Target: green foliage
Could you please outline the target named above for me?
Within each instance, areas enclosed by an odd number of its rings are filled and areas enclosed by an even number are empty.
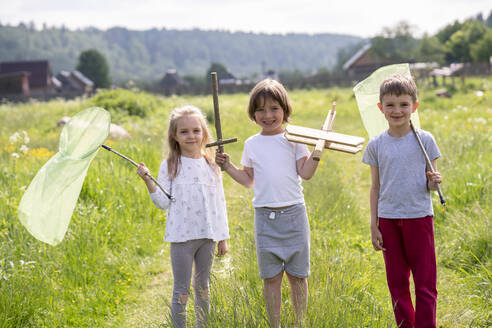
[[[22,24],[18,26],[0,26],[0,61],[46,59],[50,61],[52,69],[55,74],[62,70],[73,70],[77,63],[78,54],[87,49],[95,49],[105,56],[110,68],[112,80],[118,83],[128,80],[159,80],[168,69],[177,69],[178,74],[204,76],[213,61],[222,63],[237,77],[248,76],[261,71],[261,64],[264,60],[268,68],[277,70],[286,69],[298,69],[302,71],[311,71],[323,67],[332,67],[335,63],[337,50],[363,39],[355,36],[332,34],[321,34],[313,35],[303,34],[273,35],[237,32],[192,30],[184,31],[179,30],[153,29],[142,31],[134,31],[119,27],[103,30],[92,28],[72,31],[62,28],[44,28],[40,31],[31,29]]]
[[[454,33],[458,31],[462,28],[463,24],[458,21],[453,22],[455,23],[449,24],[447,25],[436,34],[436,36],[442,44],[445,44],[451,37]]]
[[[490,57],[492,57],[492,29],[489,29],[479,41],[475,43],[470,45],[470,54],[473,60],[479,62],[485,62],[489,61]]]
[[[96,88],[107,88],[110,86],[109,69],[105,57],[101,53],[94,49],[90,49],[81,53],[79,57],[79,62],[77,66],[77,70],[78,70],[94,82]]]
[[[401,62],[410,61],[416,57],[418,48],[418,40],[413,37],[412,32],[412,28],[407,22],[400,22],[393,28],[385,28],[382,35],[374,37],[371,41],[373,50],[379,57]]]
[[[492,30],[485,25],[486,22],[478,14],[476,19],[470,19],[462,23],[456,21],[446,26],[433,36],[424,35],[420,40],[413,37],[412,28],[407,22],[401,22],[393,28],[386,28],[378,35],[371,39],[372,49],[379,57],[401,62],[408,61],[436,62],[440,64],[455,62],[487,62],[492,54]],[[489,17],[492,20],[492,11]]]
[[[208,84],[210,84],[211,79],[211,75],[212,71],[217,73],[217,78],[220,82],[221,79],[228,79],[233,77],[233,76],[227,69],[223,64],[217,62],[213,62],[206,72],[205,78],[208,82]]]
[[[470,62],[472,61],[471,46],[483,39],[490,30],[481,22],[473,20],[466,21],[462,27],[451,35],[445,43],[448,50],[447,53],[447,58],[449,61]],[[485,44],[479,46],[479,49],[487,45]]]
[[[152,96],[143,92],[134,92],[124,89],[116,89],[112,90],[101,90],[89,100],[95,106],[101,107],[107,110],[111,111],[112,115],[119,115],[123,112],[128,115],[144,117],[150,112],[154,111],[160,104],[155,97]]]
[[[492,10],[491,10],[488,17],[485,22],[486,26],[492,29]]]
[[[441,64],[445,64],[445,57],[446,49],[444,45],[440,43],[438,38],[436,36],[432,37],[426,35],[420,40],[418,52],[419,56],[419,60],[425,62],[435,62]]]

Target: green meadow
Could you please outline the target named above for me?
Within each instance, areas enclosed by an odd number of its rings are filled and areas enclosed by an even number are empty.
[[[135,91],[116,90],[88,99],[0,105],[0,327],[169,327],[169,304],[172,288],[172,277],[169,256],[169,244],[163,242],[166,214],[154,207],[134,167],[113,154],[101,149],[90,167],[64,240],[55,247],[42,243],[31,236],[17,218],[17,206],[30,181],[47,160],[57,152],[60,130],[56,122],[63,116],[70,116],[90,106],[99,105],[111,110],[112,121],[125,127],[132,136],[127,139],[108,139],[107,144],[137,161],[144,161],[155,175],[166,152],[165,143],[168,115],[174,107],[190,103],[202,108],[213,123],[213,97],[157,97]],[[433,89],[420,85],[419,110],[422,127],[434,134],[442,154],[437,166],[443,177],[442,189],[448,205],[446,209],[440,206],[437,194],[433,195],[438,266],[438,323],[440,327],[492,327],[492,250],[491,246],[492,162],[492,79],[484,79],[468,79],[465,84],[457,83],[451,99],[435,97]],[[325,150],[315,177],[303,183],[311,230],[311,275],[309,279],[309,303],[305,327],[395,327],[386,281],[382,255],[371,247],[369,224],[369,199],[370,171],[368,166],[361,163],[362,154],[352,155]],[[211,311],[209,327],[268,327],[256,261],[253,230],[252,190],[244,188],[225,175],[224,179],[231,236],[228,255],[215,261],[211,281]],[[291,123],[316,128],[321,126],[333,101],[338,102],[334,129],[338,132],[367,137],[351,89],[290,91],[294,108]],[[234,163],[239,164],[244,141],[259,129],[246,115],[248,94],[220,95],[223,138],[238,137],[240,142],[225,146]],[[293,326],[293,314],[287,281],[284,281],[282,327]],[[188,306],[189,325],[193,323],[193,302],[191,297]]]

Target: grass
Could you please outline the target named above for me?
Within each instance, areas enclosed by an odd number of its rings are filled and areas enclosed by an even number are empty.
[[[16,210],[23,192],[39,169],[57,150],[59,131],[55,122],[64,115],[70,116],[91,105],[91,100],[0,104],[0,157],[2,164],[0,171],[0,295],[0,327],[169,327],[168,306],[172,287],[168,244],[163,242],[165,213],[154,208],[143,185],[129,164],[104,150],[100,151],[91,165],[64,241],[54,248],[34,239],[18,221]],[[492,79],[474,79],[456,89],[452,99],[435,98],[432,90],[421,89],[419,110],[423,128],[433,133],[443,155],[437,164],[444,178],[442,188],[449,207],[444,211],[439,205],[438,197],[434,194],[436,241],[438,264],[438,322],[441,327],[486,327],[492,325],[491,252],[490,207],[491,201]],[[369,227],[369,168],[361,163],[361,155],[325,152],[315,177],[303,183],[311,230],[311,268],[309,302],[306,327],[395,327],[386,284],[382,256],[371,249]],[[267,322],[255,254],[253,231],[252,189],[244,189],[225,175],[224,180],[231,233],[230,252],[226,257],[215,261],[212,278],[210,327],[266,327]],[[133,137],[126,140],[107,140],[112,147],[138,161],[143,160],[156,174],[163,155],[168,116],[171,109],[182,104],[191,103],[201,108],[211,117],[213,110],[211,97],[172,97],[153,100],[146,96],[146,102],[160,105],[147,110],[145,118],[119,113],[113,115],[113,121],[124,126]],[[350,89],[292,91],[290,95],[294,105],[292,123],[313,127],[321,126],[333,100],[337,101],[336,132],[366,136]],[[244,141],[259,130],[246,114],[247,94],[220,96],[224,138],[238,137],[240,142],[225,146],[234,163],[239,164]],[[294,319],[288,287],[283,286],[283,326],[290,326]],[[193,323],[193,305],[189,302],[188,319]],[[485,92],[480,98],[474,93],[477,89]]]

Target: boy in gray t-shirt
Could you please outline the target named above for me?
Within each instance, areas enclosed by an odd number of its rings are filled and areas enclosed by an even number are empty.
[[[440,153],[433,137],[428,131],[418,131],[436,173],[432,173],[427,167],[424,156],[410,127],[410,116],[418,108],[416,84],[412,79],[401,75],[393,75],[382,82],[380,89],[380,102],[378,106],[388,122],[389,126],[388,130],[370,140],[364,153],[362,161],[371,166],[372,183],[370,192],[371,226],[372,243],[376,251],[382,250],[385,262],[387,281],[392,300],[396,322],[399,327],[436,327],[437,279],[433,224],[433,213],[430,190],[436,190],[436,184],[442,181],[441,174],[437,172],[436,163]],[[416,305],[415,311],[411,300],[409,276],[411,271],[414,280]]]

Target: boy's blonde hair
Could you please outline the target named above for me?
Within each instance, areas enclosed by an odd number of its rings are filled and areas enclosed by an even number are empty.
[[[191,105],[186,105],[174,109],[170,116],[168,132],[168,142],[169,152],[167,160],[168,166],[168,174],[171,180],[175,178],[178,172],[181,161],[181,151],[179,143],[176,140],[178,121],[184,117],[190,116],[198,118],[202,129],[202,134],[203,136],[201,146],[201,152],[208,164],[218,171],[218,168],[214,161],[214,153],[212,148],[206,148],[205,145],[211,142],[211,134],[208,128],[205,117],[200,109]]]
[[[393,94],[397,96],[404,95],[410,95],[414,104],[417,102],[417,88],[414,79],[400,74],[394,74],[385,79],[382,83],[380,88],[379,100],[381,104],[384,96],[389,94]]]
[[[257,83],[250,93],[250,97],[248,109],[248,114],[251,120],[255,121],[255,113],[256,109],[263,105],[264,102],[267,97],[270,97],[278,102],[284,111],[284,115],[283,122],[289,122],[289,117],[292,111],[292,107],[286,90],[282,84],[275,80],[267,78]]]

